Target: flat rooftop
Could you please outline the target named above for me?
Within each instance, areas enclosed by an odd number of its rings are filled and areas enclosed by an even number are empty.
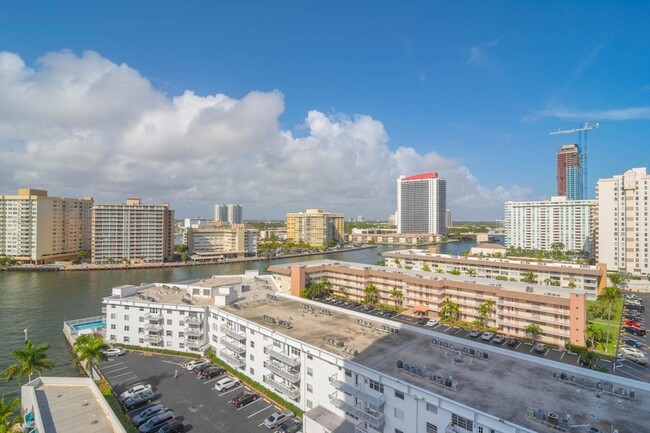
[[[460,340],[432,331],[406,327],[395,333],[385,329],[400,325],[389,321],[351,312],[324,304],[308,303],[313,309],[303,308],[307,303],[302,300],[286,296],[278,296],[276,300],[247,298],[238,308],[220,307],[233,314],[357,363],[519,425],[541,432],[555,431],[527,418],[527,407],[535,407],[556,413],[561,417],[572,414],[572,424],[588,424],[608,432],[612,424],[621,433],[647,431],[647,408],[650,403],[650,393],[646,384],[634,381],[621,382],[621,378],[580,369],[550,361],[520,354],[511,355],[509,351],[489,345]],[[608,380],[612,385],[611,390],[634,390],[634,399],[605,392],[597,398],[595,385],[599,380],[609,392]],[[454,377],[454,389],[428,380],[429,372],[441,378]],[[263,320],[264,314],[292,323],[291,329],[286,329]],[[463,348],[479,350],[488,353],[488,359],[468,355],[459,356]],[[398,368],[398,361],[417,367],[423,372],[423,376],[405,372],[404,368]],[[432,343],[432,338],[454,344],[457,352]],[[563,372],[576,383],[569,384],[554,377]],[[366,323],[356,323],[361,317]]]

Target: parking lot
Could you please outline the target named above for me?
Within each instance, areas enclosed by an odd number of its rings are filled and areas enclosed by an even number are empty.
[[[112,385],[114,392],[118,395],[136,384],[150,384],[155,392],[155,400],[149,404],[127,413],[131,418],[151,404],[161,404],[174,411],[176,417],[181,419],[186,425],[185,432],[230,432],[234,431],[257,432],[270,432],[262,423],[269,415],[280,408],[268,399],[261,398],[239,409],[230,403],[230,399],[246,388],[240,384],[234,388],[221,393],[214,389],[214,383],[224,375],[210,379],[196,380],[196,374],[183,369],[182,364],[188,359],[166,355],[131,352],[121,356],[112,358],[99,364],[101,372]],[[179,377],[174,377],[177,370]]]
[[[625,317],[622,318],[619,340],[617,348],[619,357],[618,355],[615,365],[615,374],[621,376],[646,382],[650,382],[650,368],[648,364],[642,365],[621,357],[621,348],[628,347],[622,340],[625,339],[630,339],[639,343],[638,350],[645,354],[646,358],[650,357],[650,353],[648,340],[648,336],[636,336],[625,331]],[[650,323],[650,294],[635,294],[640,298],[642,303],[646,309],[636,321],[647,327],[647,324]]]

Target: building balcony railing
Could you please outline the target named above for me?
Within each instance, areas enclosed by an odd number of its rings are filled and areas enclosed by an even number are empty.
[[[330,402],[336,407],[341,409],[368,423],[369,426],[376,430],[382,431],[385,424],[385,418],[384,414],[373,410],[369,408],[363,408],[340,399],[337,396],[337,391],[329,395]]]
[[[362,400],[376,408],[381,410],[385,402],[385,395],[381,393],[377,392],[376,395],[373,393],[359,389],[351,384],[346,383],[338,379],[336,374],[329,377],[329,381],[337,390],[345,392],[354,396]]]
[[[226,339],[222,338],[220,342],[223,346],[229,349],[235,353],[239,355],[243,355],[246,351],[246,347],[244,345],[229,341]]]
[[[203,319],[195,316],[187,316],[183,321],[185,325],[203,325]]]
[[[237,341],[243,341],[247,338],[246,337],[245,333],[240,332],[236,331],[232,328],[226,325],[221,325],[220,328],[221,332],[222,332],[229,337]]]
[[[264,383],[266,383],[272,387],[276,391],[288,397],[293,400],[297,400],[300,396],[300,390],[299,388],[284,384],[276,380],[270,375],[264,375],[263,379]]]
[[[147,331],[154,331],[158,332],[162,330],[162,325],[154,323],[150,323],[145,325],[144,328]]]
[[[161,314],[157,313],[148,313],[144,315],[145,320],[151,321],[149,322],[159,321],[163,320],[163,316]]]
[[[187,338],[189,339],[185,339],[184,343],[185,347],[194,348],[199,348],[204,345],[203,340],[195,339],[191,339]]]
[[[184,334],[188,336],[192,336],[197,337],[203,335],[204,333],[203,329],[199,328],[185,328],[184,330]]]
[[[245,359],[236,355],[228,353],[227,351],[223,350],[219,351],[219,357],[221,358],[228,363],[236,368],[243,368],[245,365]]]
[[[162,340],[163,339],[161,335],[157,334],[149,334],[144,336],[144,340],[150,343],[160,343]]]
[[[272,362],[274,361],[265,361],[263,366],[273,373],[295,384],[301,381],[300,371],[294,370],[289,370],[285,369],[283,364]]]
[[[291,367],[296,367],[300,366],[301,362],[299,357],[292,357],[285,354],[279,351],[272,345],[265,347],[264,352],[273,358]]]

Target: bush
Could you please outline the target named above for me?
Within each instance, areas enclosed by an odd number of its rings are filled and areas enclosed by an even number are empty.
[[[149,352],[165,354],[169,355],[190,357],[195,358],[199,358],[202,356],[201,354],[185,352],[166,349],[151,348],[147,348],[135,345],[129,345],[120,343],[116,343],[112,346],[118,347],[122,347],[129,350],[133,350]]]
[[[115,414],[119,420],[122,425],[128,433],[138,433],[138,429],[134,427],[131,421],[127,416],[122,410],[122,408],[115,395],[114,395],[110,386],[104,379],[98,385],[100,391]]]

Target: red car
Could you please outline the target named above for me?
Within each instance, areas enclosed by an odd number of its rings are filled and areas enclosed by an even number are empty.
[[[644,326],[641,323],[630,320],[625,320],[624,323],[628,326],[632,326],[637,328],[641,328]]]

